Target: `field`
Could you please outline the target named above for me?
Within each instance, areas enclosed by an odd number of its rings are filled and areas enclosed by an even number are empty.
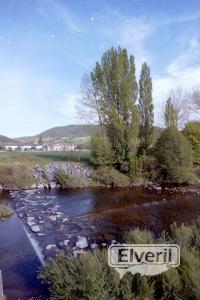
[[[44,152],[40,151],[36,152],[16,152],[12,151],[4,152],[0,152],[0,164],[3,160],[5,162],[3,163],[14,161],[32,161],[36,163],[42,162],[43,163],[51,161],[76,161],[89,162],[90,160],[90,152],[89,150],[87,151],[80,151],[82,152],[74,151],[68,151],[58,152],[60,151]]]

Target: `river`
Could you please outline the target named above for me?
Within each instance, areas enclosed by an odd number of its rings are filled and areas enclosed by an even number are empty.
[[[37,270],[40,265],[42,260],[53,255],[52,251],[47,250],[48,245],[56,245],[56,251],[60,248],[63,242],[67,240],[69,250],[74,248],[78,236],[82,236],[88,239],[89,246],[95,242],[101,247],[102,243],[110,244],[112,240],[123,241],[125,233],[129,230],[136,227],[149,229],[156,235],[163,230],[170,230],[170,225],[174,222],[178,223],[195,221],[200,215],[200,190],[198,187],[188,188],[183,187],[179,188],[164,188],[160,191],[150,190],[139,187],[138,188],[112,189],[99,188],[93,189],[82,189],[63,191],[28,191],[14,192],[9,196],[2,193],[0,197],[10,203],[16,213],[5,221],[0,221],[0,268],[3,273],[5,294],[9,296],[8,299],[27,299],[31,295],[37,295],[43,292],[42,287],[36,277]],[[33,233],[31,228],[34,224],[40,229]],[[26,222],[31,219],[28,226]]]

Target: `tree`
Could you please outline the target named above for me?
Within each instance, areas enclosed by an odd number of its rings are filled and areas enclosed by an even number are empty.
[[[107,137],[100,132],[97,132],[96,134],[92,136],[91,141],[91,151],[92,163],[96,166],[107,166],[113,164],[114,160],[113,155],[111,143],[109,141]]]
[[[91,73],[89,78],[84,86],[84,95],[89,93],[88,99],[85,101],[81,101],[81,105],[85,106],[89,115],[91,112],[91,119],[93,115],[100,126],[101,124],[111,144],[114,155],[114,159],[117,169],[127,169],[130,162],[136,152],[138,140],[137,141],[138,133],[138,112],[135,104],[138,92],[138,88],[135,73],[135,60],[133,56],[128,57],[126,49],[117,48],[119,49],[111,48],[103,54],[102,58],[100,63],[96,63],[95,67]]]
[[[177,125],[179,129],[183,128],[184,125],[188,120],[191,113],[191,105],[190,101],[191,97],[189,92],[186,91],[179,87],[170,91],[169,98],[170,98],[177,115]]]
[[[194,162],[196,164],[200,164],[200,121],[190,121],[192,122],[188,122],[185,127],[183,132],[185,136],[191,144],[192,146]]]
[[[169,98],[166,103],[165,110],[165,125],[167,128],[172,127],[176,128],[177,130],[177,122],[178,117],[177,112],[172,102],[171,98]]]
[[[149,66],[145,63],[143,63],[141,71],[140,79],[139,84],[140,89],[139,90],[139,101],[140,123],[140,131],[141,145],[142,149],[148,152],[150,146],[151,146],[153,139],[153,127],[154,117],[153,108],[154,110],[152,95],[152,83]]]
[[[40,136],[39,135],[38,144],[42,144],[41,145],[44,143],[43,138],[44,137]]]
[[[90,75],[86,74],[82,77],[81,86],[81,97],[79,98],[76,106],[78,114],[81,118],[85,120],[90,124],[97,124],[101,125],[102,123],[102,119],[100,108],[100,100],[101,98],[99,94],[100,92],[100,88],[97,83],[98,81],[95,77],[93,71]],[[96,76],[97,76],[99,65],[98,63],[96,66]]]
[[[192,95],[192,105],[193,111],[199,114],[200,112],[200,92],[199,88],[197,88],[193,90]]]
[[[193,162],[192,153],[190,145],[185,137],[179,131],[174,128],[168,128],[163,131],[160,137],[157,141],[155,148],[155,153],[158,165],[160,179],[165,182],[178,183],[189,182],[193,180],[192,166]]]

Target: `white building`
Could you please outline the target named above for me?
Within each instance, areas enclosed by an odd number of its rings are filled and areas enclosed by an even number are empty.
[[[50,145],[46,145],[45,148],[46,151],[73,151],[75,148],[74,144],[48,144]]]
[[[20,148],[20,146],[16,145],[5,145],[5,149],[8,150],[16,150]]]

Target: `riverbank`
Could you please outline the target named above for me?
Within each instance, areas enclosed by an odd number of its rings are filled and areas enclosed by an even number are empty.
[[[108,187],[127,187],[133,185],[129,177],[110,167],[95,169],[93,166],[86,162],[66,161],[55,161],[34,156],[30,154],[16,154],[12,153],[5,157],[0,157],[0,190],[5,190],[9,191],[20,190],[39,189],[80,188],[101,186]]]

